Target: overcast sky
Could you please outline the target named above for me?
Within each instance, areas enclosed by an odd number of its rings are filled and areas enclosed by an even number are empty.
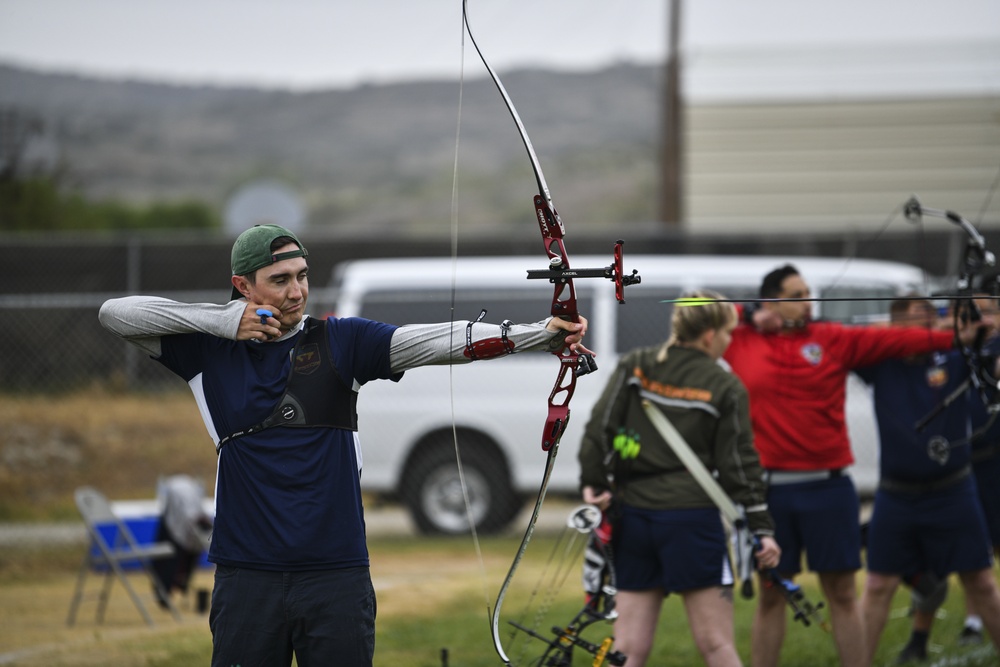
[[[32,67],[183,82],[266,85],[304,89],[433,77],[457,78],[461,65],[461,1],[455,0],[0,0],[0,61]],[[692,54],[729,49],[869,45],[903,48],[924,42],[1000,41],[1000,0],[841,0],[821,3],[816,0],[690,0],[684,4],[683,47]],[[654,62],[664,58],[667,0],[470,0],[470,18],[478,41],[497,70],[520,65],[589,69],[615,61]],[[466,44],[466,73],[483,74],[471,45]]]

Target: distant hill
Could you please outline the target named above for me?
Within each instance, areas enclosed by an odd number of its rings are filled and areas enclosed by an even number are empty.
[[[305,197],[314,227],[335,226],[343,230],[408,229],[415,234],[435,234],[448,229],[459,98],[458,81],[423,81],[303,93],[247,88],[195,87],[38,72],[0,64],[0,110],[39,115],[75,183],[89,196],[139,202],[162,199],[196,198],[220,206],[239,184],[258,177],[283,178]],[[583,74],[521,69],[502,76],[529,133],[562,216],[571,208],[574,225],[589,226],[612,220],[652,220],[660,72],[656,67],[623,65]],[[466,79],[463,90],[459,175],[459,211],[466,230],[522,223],[530,216],[535,185],[523,145],[499,94],[487,78]]]

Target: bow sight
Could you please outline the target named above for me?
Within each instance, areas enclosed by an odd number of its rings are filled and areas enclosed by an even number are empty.
[[[623,240],[617,240],[614,246],[613,255],[614,260],[611,265],[601,268],[570,269],[560,257],[551,257],[549,269],[527,270],[527,279],[546,279],[555,284],[559,284],[575,278],[588,278],[592,277],[610,279],[615,285],[615,296],[619,304],[625,304],[624,291],[625,287],[642,283],[637,269],[633,269],[631,275],[625,275],[623,268]]]

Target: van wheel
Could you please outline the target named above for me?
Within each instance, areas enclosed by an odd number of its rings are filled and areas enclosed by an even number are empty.
[[[481,434],[459,432],[464,475],[469,497],[470,509],[466,509],[451,433],[439,434],[423,444],[408,461],[402,485],[402,498],[420,532],[427,534],[463,534],[469,532],[469,513],[475,523],[477,532],[490,533],[500,531],[516,516],[522,505],[522,500],[512,487],[506,463],[491,442]]]

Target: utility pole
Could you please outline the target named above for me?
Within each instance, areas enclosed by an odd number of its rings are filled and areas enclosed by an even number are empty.
[[[668,0],[668,47],[664,75],[661,122],[660,161],[661,177],[659,193],[659,217],[665,227],[675,229],[681,226],[684,214],[683,199],[683,106],[681,92],[681,51],[680,46],[681,0]]]

